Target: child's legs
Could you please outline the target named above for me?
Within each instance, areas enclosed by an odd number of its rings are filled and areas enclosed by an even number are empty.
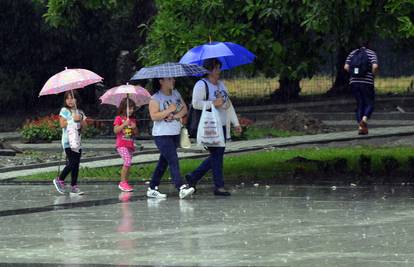
[[[65,148],[66,160],[66,164],[64,168],[60,174],[58,178],[60,180],[64,181],[67,176],[71,171],[72,165],[71,167],[71,162],[74,160],[71,160],[72,156],[72,150],[69,148]]]
[[[69,158],[69,162],[71,170],[71,179],[72,177],[71,184],[72,186],[77,185],[77,184],[79,169],[81,154],[82,150],[80,148],[79,153],[78,153],[71,150],[71,157]]]
[[[118,147],[117,150],[119,154],[123,160],[124,161],[123,166],[121,170],[121,181],[124,181],[128,179],[129,175],[130,165],[131,167],[132,161],[133,151],[125,147]]]

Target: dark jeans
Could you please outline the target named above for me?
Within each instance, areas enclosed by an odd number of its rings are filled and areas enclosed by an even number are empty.
[[[191,185],[195,185],[211,168],[213,176],[213,181],[216,189],[224,187],[223,170],[223,162],[225,147],[207,147],[208,151],[209,149],[210,156],[203,161],[193,172],[189,174],[192,180],[188,181]],[[226,129],[227,128],[223,127],[224,136],[226,136]]]
[[[72,186],[77,185],[78,176],[80,161],[82,149],[79,153],[77,153],[73,151],[69,148],[65,148],[65,152],[67,157],[66,165],[59,176],[59,180],[65,180],[66,176],[70,173],[71,173],[71,184]]]
[[[161,179],[168,165],[172,181],[176,188],[179,189],[182,185],[182,179],[180,174],[179,165],[179,161],[177,153],[177,148],[179,145],[180,137],[178,134],[173,136],[154,136],[154,141],[160,152],[160,156],[155,170],[154,171],[150,184],[150,188],[153,189],[160,184]]]
[[[357,102],[356,117],[357,122],[359,123],[362,119],[363,116],[367,116],[369,119],[374,109],[375,94],[374,85],[362,83],[352,83],[351,86],[353,94]]]

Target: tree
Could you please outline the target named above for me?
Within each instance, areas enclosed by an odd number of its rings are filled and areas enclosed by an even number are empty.
[[[351,0],[338,0],[334,1],[326,0],[304,0],[303,3],[306,10],[306,16],[302,24],[310,31],[315,31],[320,34],[324,34],[326,38],[324,44],[325,50],[336,52],[336,76],[334,84],[330,91],[333,94],[339,94],[349,92],[348,87],[349,76],[343,69],[344,62],[351,49],[357,48],[359,39],[371,40],[377,36],[396,39],[414,37],[414,28],[412,23],[414,16],[414,0],[365,0],[361,1]]]
[[[287,99],[297,97],[300,91],[299,82],[303,77],[310,77],[316,72],[320,58],[318,53],[322,40],[318,35],[312,32],[307,32],[301,24],[303,15],[302,1],[248,0],[244,1],[218,0],[209,1],[203,0],[164,0],[156,2],[158,13],[148,30],[148,38],[145,46],[140,49],[142,61],[148,64],[154,64],[169,61],[176,61],[190,48],[207,42],[210,38],[215,41],[230,41],[242,44],[257,55],[257,59],[251,69],[255,73],[261,73],[272,77],[279,76],[280,86],[277,96],[282,99]]]

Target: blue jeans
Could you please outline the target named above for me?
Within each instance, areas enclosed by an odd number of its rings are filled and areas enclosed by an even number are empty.
[[[224,187],[223,170],[223,163],[225,147],[207,147],[210,154],[208,158],[207,158],[191,173],[188,175],[191,177],[189,181],[190,185],[195,185],[211,168],[213,176],[213,181],[216,189]],[[224,136],[226,136],[226,129],[227,128],[223,127]]]
[[[363,116],[367,116],[369,119],[374,109],[375,94],[374,85],[362,83],[352,83],[351,86],[353,94],[357,102],[356,117],[356,119],[358,123],[362,120]]]
[[[150,188],[153,189],[160,184],[161,179],[168,165],[172,181],[176,188],[179,189],[183,185],[182,180],[180,173],[179,166],[179,161],[177,153],[177,148],[179,145],[180,135],[174,135],[172,136],[154,136],[154,140],[156,145],[160,152],[160,156],[155,170],[154,171],[150,184]]]

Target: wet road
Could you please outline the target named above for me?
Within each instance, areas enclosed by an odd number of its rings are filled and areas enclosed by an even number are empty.
[[[86,194],[82,197],[63,196],[56,193],[51,185],[0,185],[0,266],[144,266],[376,266],[414,266],[414,190],[410,187],[340,187],[336,188],[309,186],[233,186],[231,198],[215,197],[208,187],[200,189],[192,199],[180,200],[172,187],[163,186],[161,191],[169,192],[169,199],[160,201],[145,198],[145,186],[137,186],[134,193],[120,193],[115,185],[81,185]]]

